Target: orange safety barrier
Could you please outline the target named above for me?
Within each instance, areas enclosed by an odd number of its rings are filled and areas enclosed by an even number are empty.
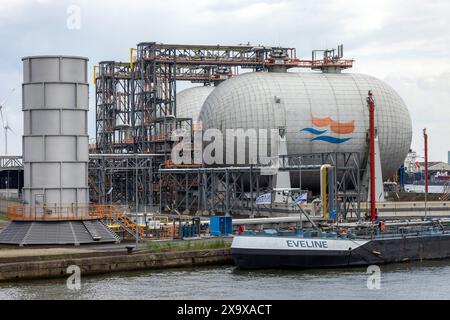
[[[112,217],[116,210],[112,206],[106,205],[84,205],[76,204],[70,205],[48,204],[40,206],[16,206],[8,207],[8,220],[31,221],[41,221],[64,220],[77,220],[100,219]]]
[[[136,228],[136,224],[127,216],[118,209],[111,205],[82,205],[76,204],[70,205],[47,204],[40,206],[16,206],[8,207],[8,220],[15,221],[52,221],[75,220],[109,219],[113,219],[121,223],[126,227],[135,232]],[[139,225],[139,237],[142,237],[144,229]]]

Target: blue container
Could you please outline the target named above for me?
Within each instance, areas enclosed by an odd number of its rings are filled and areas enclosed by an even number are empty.
[[[186,237],[185,228],[185,226],[180,226],[180,230],[179,228],[180,234],[180,238],[182,238]]]
[[[210,235],[213,236],[227,236],[232,235],[232,217],[230,216],[211,216],[210,219]]]
[[[271,236],[278,236],[279,234],[278,230],[274,229],[263,229],[261,232],[261,234]]]

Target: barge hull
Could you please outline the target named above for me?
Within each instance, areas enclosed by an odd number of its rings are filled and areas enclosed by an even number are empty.
[[[343,240],[328,240],[330,249],[326,248],[311,248],[303,249],[281,248],[289,239],[275,237],[270,241],[276,245],[259,248],[253,245],[245,246],[245,239],[238,240],[236,245],[231,247],[231,253],[236,266],[241,269],[262,269],[285,268],[296,268],[301,269],[358,266],[433,259],[441,259],[450,258],[450,234],[384,239],[377,239],[365,241],[355,241]],[[345,241],[348,248],[336,250],[332,243],[338,241]]]

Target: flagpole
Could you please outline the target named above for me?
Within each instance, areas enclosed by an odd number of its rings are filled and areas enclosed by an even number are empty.
[[[303,214],[301,210],[300,211],[300,227],[302,230],[303,233]]]
[[[299,196],[303,195],[302,194],[302,175],[301,171],[302,159],[303,158],[299,157]],[[303,233],[303,215],[301,211],[300,212],[300,221],[301,225],[300,226]]]

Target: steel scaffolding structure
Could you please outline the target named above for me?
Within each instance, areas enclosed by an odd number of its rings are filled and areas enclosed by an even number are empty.
[[[2,155],[0,158],[0,189],[17,189],[17,194],[20,195],[22,191],[23,183],[23,165],[22,156],[8,155]]]
[[[156,153],[164,155],[164,161],[167,161],[174,142],[171,136],[173,131],[185,127],[192,127],[192,119],[182,119],[176,118],[176,65],[159,62],[155,59],[149,58],[155,56],[155,49],[151,43],[140,43],[137,47],[137,58],[136,62],[132,63],[132,72],[133,76],[131,97],[133,108],[133,122],[135,145],[135,153]]]
[[[130,63],[103,61],[94,67],[94,81],[96,88],[96,148],[98,153],[160,153],[165,155],[164,160],[168,159],[172,144],[170,137],[172,131],[178,128],[192,126],[191,119],[178,119],[176,111],[176,85],[179,80],[203,83],[209,85],[217,81],[222,81],[231,76],[239,73],[239,68],[257,71],[266,71],[279,68],[346,69],[352,66],[353,60],[342,59],[342,46],[337,57],[332,50],[325,50],[323,59],[318,59],[314,53],[311,60],[297,59],[295,48],[287,48],[264,46],[236,45],[235,46],[162,44],[154,42],[143,42],[130,50]]]
[[[274,211],[273,205],[260,207],[255,205],[255,199],[263,193],[274,192],[272,183],[273,175],[267,175],[267,166],[261,165],[253,166],[208,168],[185,168],[163,169],[159,170],[160,191],[161,195],[160,210],[188,211],[193,213],[200,212],[229,214],[236,213],[242,213],[253,215],[262,211]],[[332,200],[339,216],[346,217],[350,210],[359,216],[362,191],[360,181],[363,171],[360,167],[360,153],[351,153],[331,152],[284,156],[280,158],[276,170],[285,171],[294,173],[303,172],[319,172],[321,166],[325,164],[331,165],[334,171],[333,188],[337,196]]]
[[[3,170],[23,170],[23,165],[22,156],[12,155],[1,155],[0,158],[0,169]]]
[[[351,67],[353,61],[324,55],[324,59],[301,60],[297,58],[295,49],[263,46],[237,45],[233,46],[164,44],[153,42],[143,42],[130,50],[130,62],[103,61],[94,67],[94,81],[96,89],[96,148],[90,152],[103,155],[99,158],[92,158],[91,166],[98,173],[90,176],[91,189],[97,194],[92,200],[102,203],[123,201],[127,204],[134,203],[136,207],[168,202],[164,197],[166,193],[159,186],[164,185],[159,180],[158,169],[172,167],[170,154],[175,142],[172,138],[173,131],[181,128],[193,131],[192,118],[177,118],[176,101],[177,81],[189,81],[209,85],[228,78],[239,73],[239,69],[252,69],[252,71],[267,71],[283,68],[306,68],[321,69],[333,67],[343,69]],[[115,158],[117,154],[127,155],[138,154],[148,154],[152,160],[139,170],[132,169],[138,164],[119,164],[122,170],[116,170],[117,161],[126,161]],[[111,199],[105,195],[112,187],[114,191]],[[140,196],[134,197],[135,190],[139,190]]]
[[[89,170],[90,196],[92,202],[115,205],[122,205],[127,208],[137,208],[142,211],[146,207],[153,207],[155,203],[153,197],[154,173],[153,175],[154,164],[161,155],[152,154],[91,154],[89,158]]]
[[[96,118],[96,146],[98,153],[108,154],[109,153],[130,153],[134,152],[131,117],[132,113],[130,97],[131,87],[131,77],[129,64],[125,63],[110,61],[99,62],[98,68],[98,72],[95,78]]]

